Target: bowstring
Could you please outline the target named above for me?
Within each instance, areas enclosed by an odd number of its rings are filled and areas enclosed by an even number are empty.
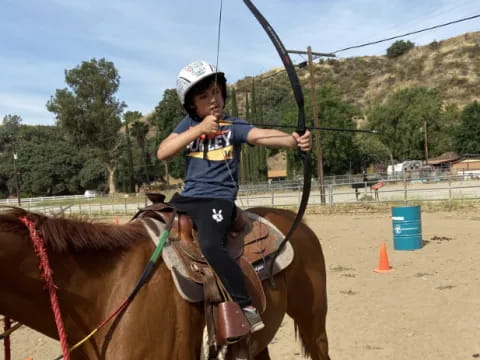
[[[218,74],[218,70],[221,40],[221,28],[222,22],[223,4],[223,0],[220,0],[220,6],[218,19],[217,40],[217,51],[216,55],[215,74],[215,84],[217,84]],[[238,184],[233,177],[233,173],[228,163],[225,152],[223,154],[224,158],[224,162],[227,169],[230,177],[236,189],[238,195],[240,189]],[[243,201],[241,197],[237,197],[240,201],[241,206],[244,207]],[[232,125],[233,127],[233,122]]]
[[[215,83],[215,87],[218,91],[217,83],[218,85],[217,79],[218,81],[218,73],[219,57],[220,53],[221,37],[221,26],[222,22],[223,4],[223,0],[220,0],[220,6],[218,19],[217,38],[216,62],[215,65],[215,79],[214,77]]]
[[[215,80],[217,80],[218,72],[219,57],[220,53],[221,35],[222,14],[223,12],[223,0],[220,1],[219,18],[218,22],[217,39],[217,45],[216,64],[215,69],[216,73],[215,76]]]
[[[220,6],[218,19],[217,38],[216,62],[215,65],[215,78],[214,76],[215,90],[216,88],[215,95],[218,90],[217,86],[218,82],[218,72],[219,56],[220,52],[221,36],[222,12],[223,14],[223,0],[220,0]],[[203,144],[204,148],[203,155],[204,159],[206,159],[208,150],[209,141],[207,136],[206,135]],[[220,120],[221,119],[217,119],[217,124],[219,124]]]
[[[216,62],[215,67],[215,76],[214,80],[215,86],[216,91],[218,91],[218,74],[219,58],[220,54],[221,36],[222,15],[223,11],[223,0],[220,0],[220,6],[218,19],[217,38]],[[218,125],[221,119],[217,119],[217,120]],[[222,111],[223,113],[223,108]]]
[[[218,18],[217,37],[216,61],[215,66],[215,76],[214,80],[215,86],[216,91],[218,91],[218,71],[220,51],[221,41],[221,28],[222,22],[223,4],[223,0],[220,0],[220,5]],[[219,123],[221,119],[217,119],[217,123]]]

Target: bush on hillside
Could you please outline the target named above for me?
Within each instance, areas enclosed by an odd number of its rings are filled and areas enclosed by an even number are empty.
[[[409,41],[406,41],[401,40],[394,42],[387,50],[387,54],[385,55],[389,58],[395,58],[400,56],[404,54],[409,51],[409,50],[415,46],[415,44]]]

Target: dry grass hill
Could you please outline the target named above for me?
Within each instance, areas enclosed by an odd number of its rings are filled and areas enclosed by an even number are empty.
[[[462,106],[474,100],[480,100],[480,32],[474,32],[464,34],[453,38],[433,42],[428,45],[415,47],[406,53],[396,58],[391,59],[384,56],[374,56],[356,57],[341,59],[328,59],[315,64],[315,74],[317,85],[328,84],[333,84],[343,99],[358,106],[364,111],[372,104],[383,101],[387,96],[397,90],[408,87],[419,86],[438,89],[447,103],[453,103]],[[305,70],[298,70],[302,82],[305,88],[309,87],[309,72]],[[245,78],[234,85],[241,90],[250,88],[251,78]],[[273,69],[268,72],[257,77],[256,83],[261,84],[261,79],[267,77],[280,69]]]

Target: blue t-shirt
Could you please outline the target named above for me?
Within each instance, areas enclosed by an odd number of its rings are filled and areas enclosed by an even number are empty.
[[[247,136],[249,132],[253,127],[244,120],[237,118],[227,116],[220,122],[217,134],[208,137],[208,151],[204,160],[204,139],[198,138],[187,145],[185,152],[186,160],[186,170],[185,185],[181,195],[185,196],[226,199],[234,201],[236,199],[238,178],[239,162],[241,150],[241,145],[246,142]],[[172,132],[179,134],[187,130],[191,127],[199,124],[200,119],[195,117],[186,116],[177,126]]]

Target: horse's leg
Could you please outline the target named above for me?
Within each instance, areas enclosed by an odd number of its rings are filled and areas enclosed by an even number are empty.
[[[329,360],[328,349],[328,343],[325,326],[327,309],[326,278],[325,262],[319,240],[313,231],[306,225],[302,223],[296,230],[290,241],[295,251],[294,261],[284,272],[287,288],[287,312],[294,320],[304,347],[305,352],[310,355],[313,360]],[[296,214],[286,210],[266,208],[254,208],[249,210],[268,219],[273,223],[284,233],[288,232]]]
[[[326,281],[325,264],[322,250],[318,239],[315,235],[307,226],[302,224],[297,231],[292,242],[295,252],[295,259],[292,265],[286,271],[286,275],[288,290],[287,312],[294,320],[299,332],[306,354],[309,354],[313,360],[329,360],[328,349],[328,343],[326,331],[327,298],[326,291]]]
[[[329,360],[328,351],[328,341],[326,331],[325,332],[326,309],[319,307],[310,300],[303,298],[291,299],[289,295],[289,307],[287,311],[290,316],[294,319],[295,325],[298,329],[299,334],[306,354],[311,356],[312,360]],[[293,302],[297,300],[297,304]]]

